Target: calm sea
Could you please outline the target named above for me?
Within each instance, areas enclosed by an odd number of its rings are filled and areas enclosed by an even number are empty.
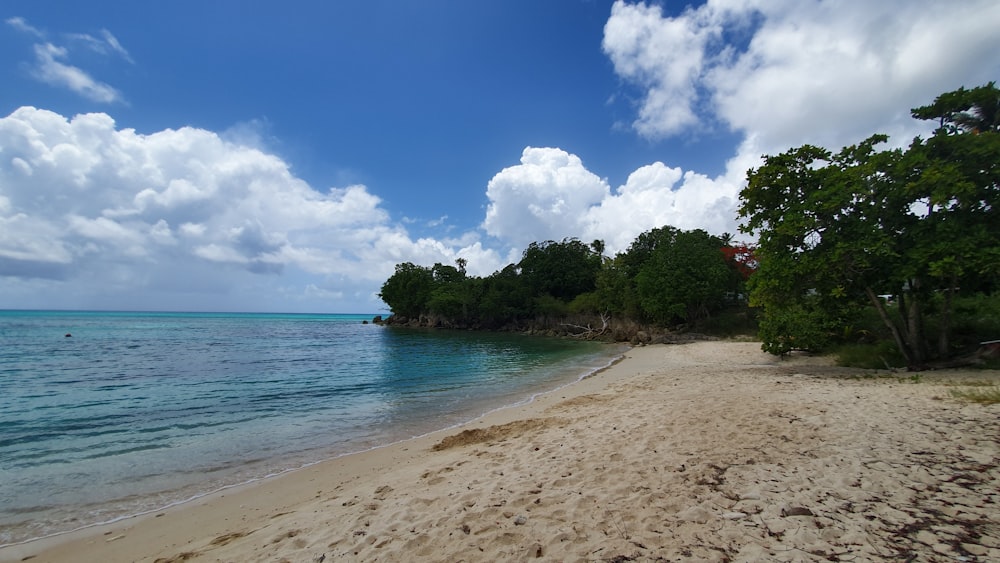
[[[602,344],[505,334],[397,329],[362,323],[372,315],[318,315],[0,311],[0,545],[16,543],[161,508],[223,488],[462,423],[490,410],[529,399],[534,394],[566,384],[609,364],[622,348]]]

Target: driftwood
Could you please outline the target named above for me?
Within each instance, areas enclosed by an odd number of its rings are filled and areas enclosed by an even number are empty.
[[[580,330],[581,332],[570,335],[575,338],[593,339],[605,334],[609,328],[610,316],[606,313],[602,313],[601,316],[602,326],[598,329],[593,328],[590,324],[584,326],[567,323],[563,323],[562,326]]]

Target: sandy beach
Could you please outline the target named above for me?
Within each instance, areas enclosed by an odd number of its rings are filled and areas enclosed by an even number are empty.
[[[762,353],[753,342],[699,342],[634,348],[619,363],[576,384],[539,397],[532,403],[495,412],[466,426],[331,461],[152,514],[41,541],[0,549],[0,561],[64,562],[285,561],[802,561],[1000,561],[1000,405],[980,405],[955,398],[951,392],[980,382],[1000,383],[1000,371],[880,374],[831,366],[827,358],[795,357],[784,360]]]

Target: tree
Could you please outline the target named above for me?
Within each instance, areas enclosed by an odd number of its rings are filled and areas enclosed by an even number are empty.
[[[721,249],[727,263],[737,279],[744,281],[749,279],[757,267],[756,250],[754,245],[743,242],[739,242],[733,243],[731,237],[727,240],[727,236],[723,236],[722,239],[725,244]]]
[[[524,252],[518,266],[527,286],[537,295],[547,295],[568,303],[578,295],[595,290],[597,275],[601,268],[602,260],[600,253],[576,239],[565,239],[561,242],[548,241],[541,243],[532,242]]]
[[[689,323],[708,316],[711,310],[721,308],[730,287],[731,271],[728,267],[721,249],[723,245],[722,239],[710,235],[703,230],[683,231],[660,231],[675,235],[666,240],[660,240],[639,269],[635,279],[639,298],[644,312],[655,322],[666,324],[681,320]]]
[[[636,292],[634,279],[628,276],[624,262],[626,257],[623,253],[616,256],[606,261],[596,280],[596,299],[601,310],[633,319],[641,319],[642,312]]]
[[[429,312],[446,317],[453,321],[465,321],[468,316],[468,291],[464,269],[437,263],[431,269],[433,281],[433,287],[427,301],[426,306]],[[458,266],[465,266],[460,261]]]
[[[740,227],[746,232],[758,232],[759,238],[757,253],[759,267],[750,282],[750,303],[764,311],[761,321],[765,350],[782,353],[794,348],[819,349],[826,343],[815,332],[808,337],[782,331],[820,324],[829,325],[836,322],[837,300],[848,294],[857,295],[857,289],[869,287],[889,258],[889,239],[896,229],[880,222],[884,207],[886,216],[899,217],[898,203],[886,202],[878,188],[882,175],[870,171],[867,165],[877,143],[885,138],[876,136],[857,146],[845,148],[838,156],[825,149],[808,145],[774,156],[765,157],[764,166],[749,172],[740,214],[748,220]]]
[[[852,301],[864,300],[876,309],[910,367],[923,366],[932,356],[947,357],[951,352],[950,340],[951,296],[964,282],[981,283],[983,276],[995,276],[1000,255],[997,211],[1000,156],[997,131],[981,124],[971,127],[965,116],[989,116],[990,101],[999,97],[992,84],[970,91],[961,90],[940,96],[933,105],[913,110],[914,117],[939,120],[940,126],[930,140],[915,139],[907,149],[877,151],[875,147],[888,138],[878,134],[837,154],[808,145],[766,158],[761,168],[749,171],[739,213],[745,220],[740,230],[759,233],[759,268],[751,281],[751,304],[763,307],[762,326],[787,327],[791,330],[835,324],[839,312],[849,309]],[[938,349],[931,351],[926,331],[928,311],[938,308]],[[796,338],[777,329],[763,344],[781,350]],[[804,312],[796,322],[771,322],[795,311]],[[880,295],[894,296],[895,316]]]
[[[962,87],[955,91],[939,95],[932,104],[912,109],[911,114],[914,118],[925,120],[938,120],[940,129],[949,134],[964,132],[977,134],[983,132],[1000,132],[1000,91],[996,87],[995,82],[992,81],[985,85],[967,91]]]
[[[417,317],[426,310],[435,284],[434,275],[431,269],[408,263],[396,264],[394,274],[382,285],[379,296],[390,308],[394,314],[410,317]]]
[[[532,298],[532,294],[517,271],[517,267],[512,264],[482,280],[476,305],[476,317],[484,326],[497,327],[516,320],[529,314]]]
[[[649,260],[657,248],[672,244],[680,230],[669,225],[652,229],[638,235],[626,251],[620,257],[620,265],[627,277],[634,280],[642,266]]]

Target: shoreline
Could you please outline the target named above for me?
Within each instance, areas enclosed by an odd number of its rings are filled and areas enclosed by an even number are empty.
[[[123,550],[98,551],[91,555],[80,555],[79,546],[99,546],[101,540],[110,543],[125,538],[124,533],[139,527],[139,532],[146,532],[145,528],[172,522],[167,517],[181,518],[187,510],[233,512],[234,500],[226,500],[227,495],[248,496],[263,488],[270,494],[272,487],[288,491],[275,481],[287,478],[294,478],[304,472],[323,472],[328,465],[355,480],[369,474],[372,468],[386,463],[386,455],[391,462],[405,462],[410,458],[411,444],[416,448],[447,434],[473,426],[485,424],[487,420],[502,419],[507,410],[527,408],[540,399],[576,386],[612,368],[624,360],[630,349],[625,349],[621,354],[611,357],[608,363],[548,390],[536,391],[519,401],[494,407],[470,419],[419,435],[358,451],[345,453],[247,481],[226,486],[154,509],[37,538],[0,546],[0,563],[28,560],[35,561],[91,561],[98,562],[119,561],[113,558]],[[138,552],[124,557],[120,561],[154,560]],[[137,546],[141,551],[148,535]],[[296,482],[289,490],[299,489]],[[248,505],[240,504],[239,511]],[[163,518],[152,524],[150,520]]]
[[[471,422],[379,448],[336,458],[136,517],[0,549],[0,561],[171,561],[190,560],[313,561],[322,556],[366,560],[495,560],[499,559],[604,560],[619,557],[655,558],[793,560],[830,557],[881,558],[894,554],[926,554],[927,559],[1000,558],[1000,407],[965,404],[948,397],[947,389],[934,382],[913,384],[897,379],[851,379],[860,371],[831,367],[823,357],[782,360],[760,352],[758,343],[702,342],[683,345],[636,347],[596,373],[521,404],[495,410]],[[975,377],[1000,381],[997,372],[975,372]]]
[[[485,410],[465,409],[457,416],[444,416],[432,430],[424,430],[419,434],[408,434],[401,431],[389,436],[387,441],[370,445],[360,444],[358,449],[336,451],[327,456],[305,461],[298,465],[288,465],[275,471],[191,494],[186,497],[179,497],[164,504],[117,516],[101,521],[86,523],[74,528],[62,530],[5,544],[0,543],[0,562],[7,561],[4,554],[11,548],[30,545],[58,545],[68,538],[87,536],[90,530],[107,528],[119,523],[133,521],[170,510],[174,510],[218,496],[223,496],[230,491],[251,488],[263,482],[282,477],[320,464],[333,463],[343,459],[365,454],[402,444],[438,433],[462,428],[496,412],[529,404],[541,395],[557,392],[605,370],[622,360],[628,348],[615,344],[607,344],[609,350],[617,346],[616,355],[607,355],[603,365],[586,362],[580,365],[583,371],[564,370],[564,374],[547,382],[542,388],[524,389],[525,395],[519,396],[497,397],[479,406],[485,406]]]

